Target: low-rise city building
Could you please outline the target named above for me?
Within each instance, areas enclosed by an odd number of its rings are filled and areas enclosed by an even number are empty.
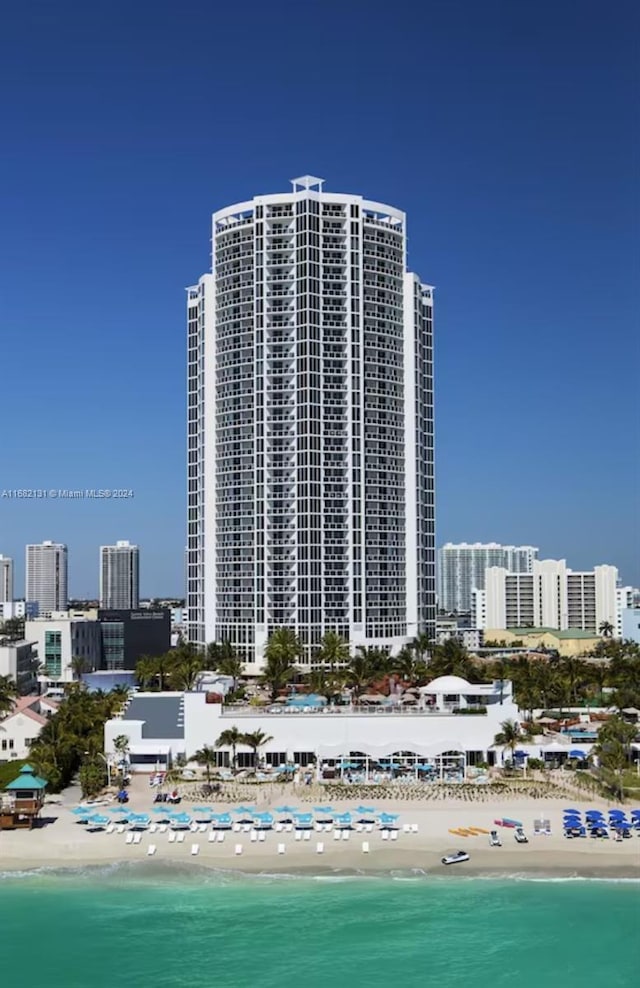
[[[25,624],[25,639],[33,643],[39,664],[38,677],[41,683],[49,687],[60,686],[75,680],[73,659],[82,660],[85,671],[101,667],[102,655],[100,625],[97,621],[81,617],[62,616],[58,613],[56,617],[27,620]]]
[[[377,697],[351,706],[331,706],[298,697],[296,705],[276,704],[260,709],[250,706],[224,706],[207,692],[173,693],[137,693],[129,702],[121,717],[108,721],[105,726],[105,754],[114,755],[114,739],[123,734],[130,739],[129,755],[133,771],[149,771],[157,765],[168,765],[179,756],[189,759],[205,745],[213,746],[223,731],[235,726],[244,734],[262,730],[270,737],[260,752],[268,766],[325,764],[331,767],[346,759],[368,766],[393,759],[421,771],[433,772],[436,778],[456,778],[461,782],[467,768],[492,761],[494,740],[503,720],[520,718],[509,681],[473,685],[458,676],[443,676],[404,697]],[[246,746],[239,746],[239,766],[252,764],[251,750]],[[224,746],[218,751],[220,766],[229,765],[230,749]]]
[[[504,642],[507,647],[515,642],[520,643],[520,647],[526,650],[538,650],[543,648],[557,651],[561,657],[570,657],[583,656],[593,651],[598,643],[602,641],[602,637],[577,629],[568,629],[562,632],[552,628],[538,628],[528,627],[507,629],[501,628],[488,628],[484,630],[484,643]]]
[[[7,676],[15,683],[19,695],[25,695],[34,691],[37,685],[36,673],[38,662],[37,654],[31,641],[22,640],[0,644],[0,676]]]
[[[28,757],[31,744],[36,740],[49,717],[58,710],[57,702],[47,698],[38,696],[25,696],[19,698],[14,702],[13,709],[5,718],[0,721],[0,762],[22,759]]]

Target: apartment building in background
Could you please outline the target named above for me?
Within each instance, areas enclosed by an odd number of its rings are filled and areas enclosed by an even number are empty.
[[[9,603],[13,602],[14,585],[13,578],[13,559],[0,554],[0,604]]]
[[[543,628],[562,630],[574,629],[598,635],[602,623],[609,623],[615,629],[618,623],[617,567],[609,565],[600,565],[589,571],[574,571],[567,567],[565,560],[534,560],[531,573],[513,573],[502,567],[490,567],[486,569],[484,589],[474,591],[476,627],[484,629]]]
[[[437,561],[438,610],[450,613],[469,613],[472,609],[472,590],[477,589],[484,590],[484,579],[485,571],[488,567],[497,566],[505,568],[510,572],[531,572],[533,561],[537,558],[538,548],[531,546],[513,546],[494,543],[461,543],[457,544],[447,543],[438,550]]]
[[[34,606],[39,616],[45,617],[56,611],[63,611],[67,609],[68,596],[67,573],[67,545],[46,541],[40,544],[26,545],[26,603]]]
[[[114,545],[100,546],[100,607],[106,609],[137,609],[139,605],[139,547],[131,544],[127,541],[119,541]]]

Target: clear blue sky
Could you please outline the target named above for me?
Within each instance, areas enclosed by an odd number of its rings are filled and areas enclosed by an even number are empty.
[[[0,91],[3,151],[0,160],[0,356],[1,378],[0,488],[132,488],[133,500],[64,503],[0,500],[0,552],[17,557],[21,592],[24,543],[49,538],[69,543],[71,593],[97,592],[97,545],[123,537],[142,545],[142,593],[183,592],[185,381],[184,289],[208,267],[210,212],[254,194],[288,190],[290,178],[307,172],[325,177],[328,190],[355,192],[403,207],[409,213],[410,266],[437,288],[437,420],[438,540],[527,542],[578,567],[614,562],[626,581],[640,581],[638,533],[638,266],[638,39],[640,8],[635,1],[514,0],[332,0],[297,2],[47,2],[5,5],[0,42]]]

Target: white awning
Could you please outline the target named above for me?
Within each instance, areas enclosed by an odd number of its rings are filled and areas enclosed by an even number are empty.
[[[131,755],[144,755],[149,756],[170,754],[172,750],[172,745],[164,743],[149,743],[142,742],[140,743],[134,743],[129,746],[128,750]]]
[[[426,744],[404,739],[377,745],[369,743],[365,745],[357,743],[319,746],[317,752],[319,758],[326,758],[333,759],[342,757],[350,758],[350,751],[360,751],[372,758],[388,758],[396,752],[405,751],[410,751],[421,757],[433,757],[448,751],[466,751],[466,747],[458,740],[439,740]]]

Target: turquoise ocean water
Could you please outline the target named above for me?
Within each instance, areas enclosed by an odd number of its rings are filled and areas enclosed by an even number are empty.
[[[124,865],[103,869],[0,877],[1,982],[31,988],[223,988],[307,988],[451,986],[470,988],[591,988],[627,988],[640,982],[640,885],[631,882],[407,876],[361,877],[268,877]]]

